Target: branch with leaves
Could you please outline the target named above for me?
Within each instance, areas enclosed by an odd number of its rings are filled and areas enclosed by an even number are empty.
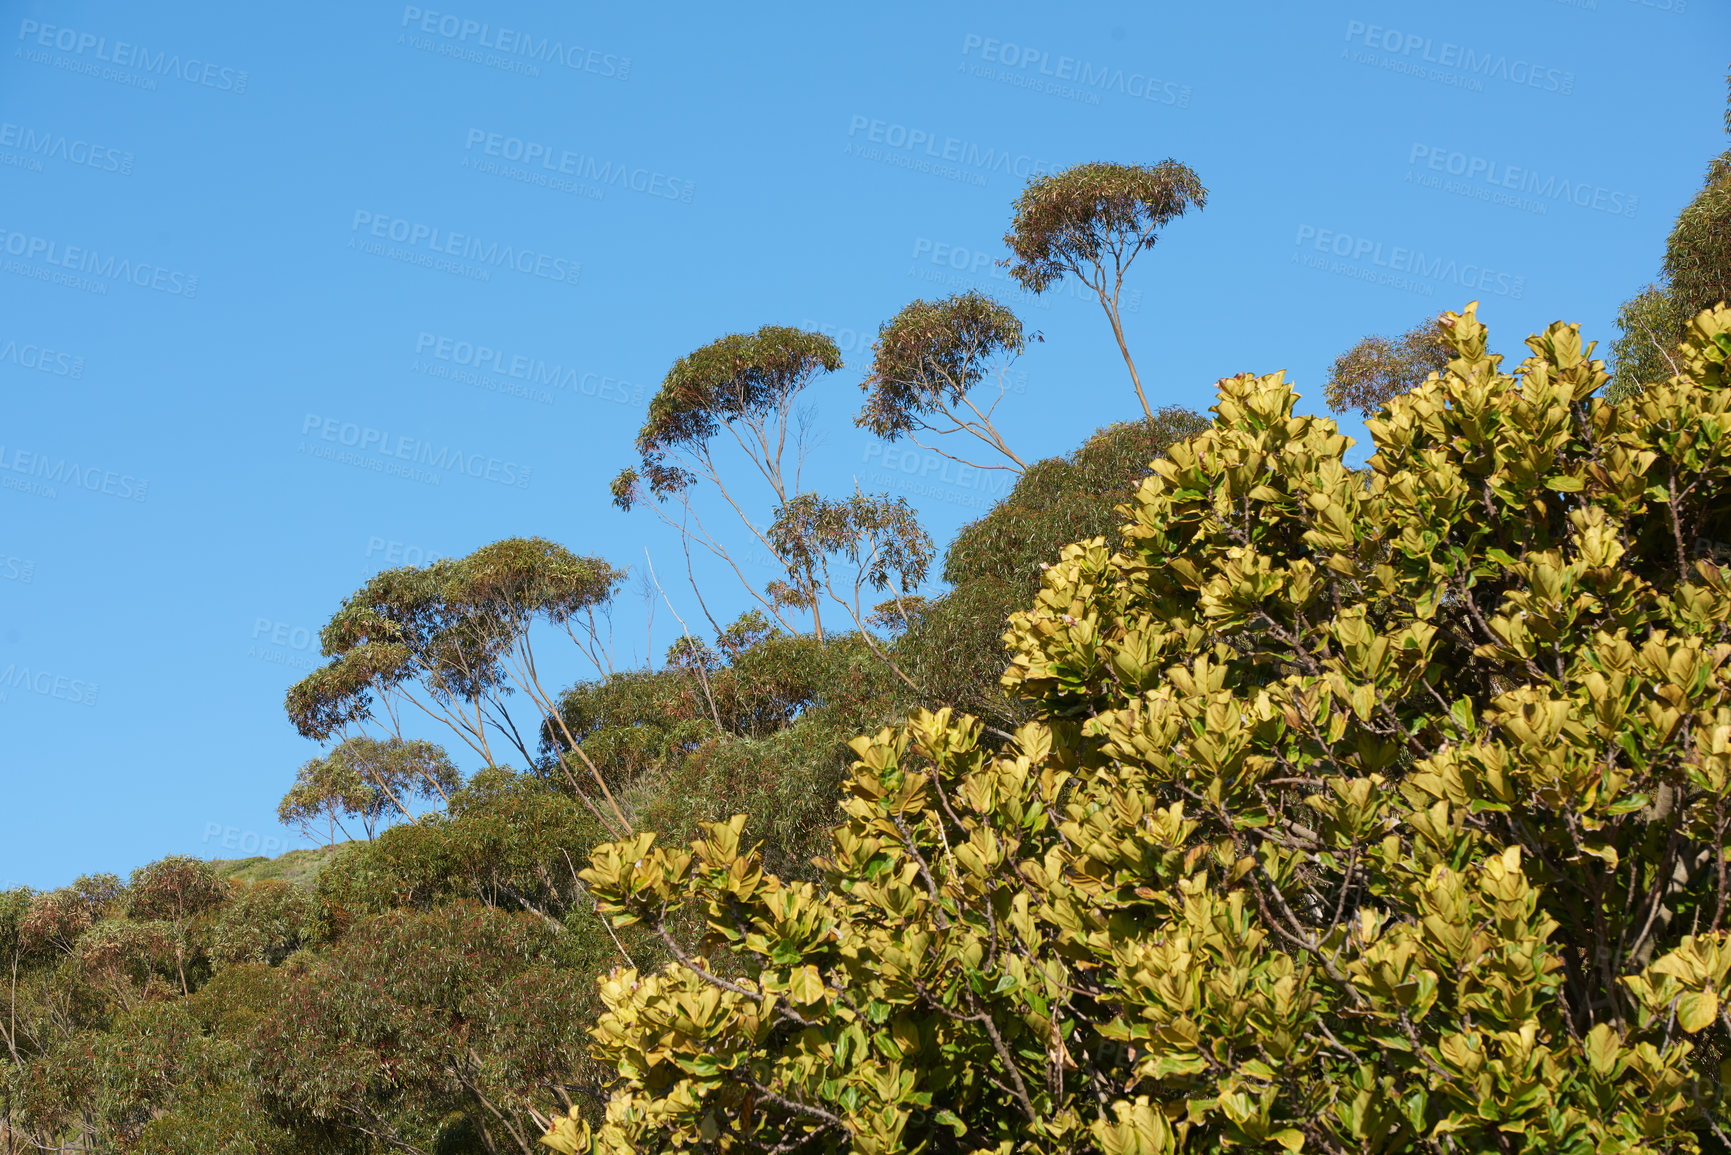
[[[912,616],[904,600],[924,582],[936,549],[906,499],[881,495],[868,496],[857,492],[847,501],[834,501],[807,492],[782,505],[768,534],[796,586],[821,592],[848,614],[868,648],[911,688],[920,689],[873,634],[871,616],[862,601],[865,589],[889,593],[899,608],[898,620],[905,621]],[[836,559],[845,559],[853,573],[844,576],[836,572]]]
[[[879,329],[869,374],[860,386],[869,395],[854,423],[889,442],[905,436],[922,448],[975,468],[1023,470],[1027,465],[1008,445],[992,418],[1004,394],[1004,373],[1030,340],[1041,340],[1040,334],[1025,335],[1020,321],[1008,308],[974,291],[941,300],[912,302]],[[959,433],[972,436],[1008,463],[983,464],[958,456],[919,439],[922,434],[937,436]],[[978,397],[975,390],[990,376],[997,378],[996,396]]]

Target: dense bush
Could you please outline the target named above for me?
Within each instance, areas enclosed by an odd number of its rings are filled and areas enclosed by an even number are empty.
[[[461,901],[424,912],[398,911],[368,919],[283,985],[280,1003],[256,1030],[252,1065],[263,1100],[286,1114],[329,1122],[352,1133],[382,1132],[419,1148],[431,1146],[449,1114],[464,1115],[475,1129],[527,1150],[531,1138],[521,1134],[530,1106],[557,1111],[562,1087],[582,1057],[579,1013],[588,999],[552,961],[551,931],[537,918]],[[425,1126],[404,1125],[404,1117],[427,1119]]]
[[[268,880],[237,889],[206,932],[206,954],[217,966],[251,962],[278,964],[298,949],[320,937],[321,914],[318,903],[306,891],[279,880]]]
[[[983,517],[963,527],[947,551],[943,576],[951,588],[944,595],[919,605],[897,647],[897,655],[924,691],[925,705],[953,705],[1002,726],[1014,725],[1022,717],[1017,704],[1003,693],[998,681],[1009,656],[1002,639],[1009,613],[1028,602],[1040,585],[1041,567],[1057,557],[1064,544],[1117,532],[1123,520],[1118,510],[1148,474],[1150,461],[1164,453],[1168,445],[1206,429],[1206,417],[1176,405],[1157,410],[1154,419],[1120,423],[1099,430],[1071,454],[1035,462],[1025,471],[1009,494]]]
[[[944,709],[859,741],[822,887],[766,874],[735,817],[679,850],[646,834],[599,848],[585,878],[619,927],[666,927],[669,911],[700,911],[708,932],[655,972],[623,967],[605,980],[598,1050],[621,1077],[600,1130],[565,1119],[546,1140],[559,1151],[728,1150],[1098,1150],[1110,1155],[1185,1150],[1693,1152],[1726,1127],[1727,838],[1731,825],[1731,573],[1701,554],[1731,523],[1731,309],[1701,315],[1682,351],[1687,375],[1621,406],[1593,398],[1607,376],[1573,326],[1552,325],[1512,376],[1502,373],[1471,310],[1445,318],[1454,355],[1446,370],[1369,421],[1378,448],[1368,478],[1347,468],[1333,422],[1301,415],[1281,374],[1222,380],[1213,428],[1172,448],[1139,490],[1117,551],[1099,538],[1068,547],[1012,630],[1008,683],[1034,715],[1005,749],[988,749],[976,721]]]
[[[540,760],[528,770],[484,769],[451,793],[448,807],[401,821],[323,858],[325,868],[296,885],[260,875],[262,860],[219,866],[175,856],[135,871],[130,887],[100,876],[45,894],[0,892],[0,966],[17,968],[18,984],[0,983],[0,1150],[15,1140],[83,1143],[88,1149],[149,1153],[239,1151],[300,1155],[415,1150],[451,1155],[535,1150],[541,1118],[577,1103],[599,1116],[607,1072],[587,1054],[587,1029],[601,1009],[594,978],[622,960],[650,968],[667,957],[664,945],[640,931],[611,931],[576,876],[608,832],[554,768],[574,736],[634,822],[683,833],[740,808],[764,814],[770,859],[787,873],[805,872],[832,822],[850,736],[902,715],[907,691],[856,634],[791,635],[750,614],[708,643],[684,638],[663,669],[624,672],[573,686],[558,699],[561,721],[542,726]]]

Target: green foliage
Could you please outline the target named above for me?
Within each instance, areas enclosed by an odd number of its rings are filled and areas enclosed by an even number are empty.
[[[801,876],[812,874],[810,858],[822,849],[835,814],[836,792],[849,762],[847,743],[860,728],[881,725],[907,708],[907,691],[859,634],[835,635],[822,645],[809,635],[777,633],[758,642],[709,675],[716,708],[726,729],[718,735],[711,724],[708,737],[638,790],[633,802],[637,828],[696,833],[700,824],[742,810],[762,816],[763,854],[783,872]],[[696,712],[704,709],[700,690],[692,690],[684,708]]]
[[[667,700],[665,708],[674,715],[694,719],[708,716],[704,707],[712,701],[725,740],[768,738],[800,719],[831,708],[853,713],[875,709],[888,685],[887,675],[867,675],[869,651],[858,637],[840,634],[824,645],[811,636],[767,629],[760,614],[744,615],[722,635],[716,651],[704,650],[691,656],[707,667],[708,697],[704,696],[695,678],[681,676],[665,684],[678,696]]]
[[[304,889],[277,879],[238,888],[206,933],[206,953],[218,966],[254,962],[276,965],[321,935],[321,910],[316,900]]]
[[[202,961],[202,936],[168,920],[111,919],[98,922],[82,935],[71,955],[77,975],[94,994],[98,992],[108,1008],[122,1011],[135,1005],[141,997],[159,995],[160,976],[176,975],[185,956]]]
[[[117,876],[111,873],[84,875],[75,879],[70,890],[84,902],[95,916],[113,910],[122,904],[126,894],[126,887]]]
[[[946,554],[944,579],[956,586],[985,578],[1012,585],[1019,601],[1025,601],[1039,588],[1042,564],[1056,557],[1063,544],[1112,532],[1125,522],[1121,508],[1150,472],[1151,462],[1167,453],[1172,444],[1194,436],[1208,427],[1208,418],[1192,410],[1173,405],[1157,411],[1154,418],[1115,424],[1097,431],[1074,453],[1041,461],[1027,471],[1007,497],[982,518],[962,528]]]
[[[1019,723],[1021,708],[1004,694],[998,682],[1009,657],[1002,638],[1012,610],[1027,603],[1039,588],[1042,569],[1069,542],[1115,533],[1125,520],[1119,510],[1149,473],[1149,463],[1175,442],[1201,432],[1209,424],[1204,416],[1179,406],[1159,409],[1152,420],[1122,423],[1101,429],[1071,455],[1036,462],[1020,477],[1014,489],[985,516],[962,528],[947,551],[943,577],[953,587],[945,595],[917,605],[896,648],[896,656],[926,693],[928,704],[956,706],[1007,727]]]
[[[559,1151],[1055,1151],[1622,1152],[1694,1152],[1727,1124],[1727,843],[1731,820],[1731,573],[1700,554],[1731,522],[1731,309],[1700,315],[1680,351],[1683,375],[1623,406],[1594,398],[1607,376],[1573,325],[1551,325],[1513,375],[1502,373],[1471,308],[1447,319],[1454,356],[1443,375],[1394,400],[1368,425],[1378,447],[1367,476],[1345,466],[1347,441],[1329,420],[1299,415],[1282,374],[1223,379],[1212,428],[1170,448],[1134,497],[1118,552],[1099,538],[1066,547],[1012,627],[1008,685],[1032,715],[1005,747],[987,747],[978,721],[943,709],[859,740],[821,886],[776,877],[744,839],[745,815],[706,826],[685,850],[645,833],[598,848],[582,877],[623,932],[700,919],[704,932],[659,969],[619,968],[604,981],[596,1050],[620,1078],[598,1130],[572,1111],[542,1141]]]
[[[1004,238],[1015,258],[1009,264],[1010,275],[1028,291],[1040,294],[1068,274],[1092,281],[1089,270],[1103,270],[1109,258],[1126,266],[1137,253],[1154,245],[1160,229],[1189,210],[1204,208],[1207,192],[1191,168],[1169,158],[1152,166],[1088,163],[1032,179],[1016,201],[1010,230]]]
[[[168,857],[134,871],[127,892],[126,914],[133,919],[157,919],[181,923],[222,904],[229,897],[230,887],[209,863],[187,856],[177,855]]]
[[[133,872],[127,892],[126,924],[106,924],[100,928],[112,936],[105,949],[110,974],[130,971],[146,979],[154,970],[172,968],[183,995],[188,995],[208,960],[202,948],[201,925],[231,896],[231,884],[223,880],[209,863],[186,856],[170,856]]]
[[[1672,294],[1656,285],[1650,284],[1620,305],[1616,318],[1619,335],[1612,345],[1613,379],[1607,390],[1609,396],[1620,399],[1639,393],[1639,383],[1666,380],[1677,371],[1671,352],[1675,336],[1681,332],[1687,317]]]
[[[22,955],[24,947],[23,925],[30,908],[34,892],[27,888],[19,887],[0,891],[0,960],[8,964]]]
[[[508,538],[461,558],[380,573],[345,601],[320,635],[326,663],[290,690],[285,706],[300,734],[336,747],[305,766],[281,813],[302,826],[356,817],[368,839],[290,855],[206,864],[172,858],[138,871],[130,888],[101,875],[57,891],[0,893],[0,1044],[0,1146],[50,1150],[366,1155],[399,1150],[461,1155],[533,1150],[546,1117],[574,1109],[599,1120],[611,1072],[586,1053],[587,1030],[604,1008],[593,978],[622,961],[647,973],[704,927],[701,911],[670,910],[665,927],[608,925],[577,871],[603,843],[648,827],[685,838],[742,809],[759,815],[760,859],[782,879],[816,881],[850,760],[849,738],[904,716],[914,697],[905,668],[943,613],[973,648],[951,662],[1000,665],[1008,599],[969,588],[933,604],[914,597],[935,549],[905,501],[862,494],[834,499],[801,488],[803,389],[842,364],[833,341],[773,325],[717,341],[678,361],[661,387],[636,445],[642,461],[612,486],[627,507],[647,488],[662,519],[724,561],[728,550],[687,499],[696,480],[741,518],[752,542],[781,556],[789,580],[751,591],[760,606],[711,638],[681,637],[661,670],[615,670],[600,629],[625,571],[539,538]],[[975,294],[911,305],[880,333],[876,411],[885,435],[971,431],[1016,465],[978,388],[1028,340],[1013,314]],[[1147,467],[1146,446],[1114,433],[1129,454],[1095,480],[1079,482],[1029,517],[1098,533]],[[543,685],[532,643],[561,631],[592,661],[597,677],[565,687]],[[484,766],[464,784],[440,748],[402,735],[402,720],[431,716],[455,733]],[[768,484],[769,502],[732,489],[736,450]],[[837,602],[855,628],[825,631],[820,614]],[[781,614],[788,607],[812,614],[810,634]],[[416,797],[445,803],[420,813]]]
[[[126,888],[112,875],[85,876],[64,889],[38,895],[22,889],[0,893],[0,963],[9,981],[0,985],[0,1045],[8,1061],[0,1075],[0,1137],[51,1149],[157,1152],[240,1150],[310,1155],[317,1147],[297,1146],[261,1106],[249,1083],[247,1034],[271,1006],[269,983],[245,982],[250,973],[273,973],[268,966],[239,959],[279,960],[317,935],[321,919],[310,895],[280,882],[251,885],[225,880],[212,864],[176,855],[137,870]]]
[[[342,827],[342,818],[359,819],[368,840],[383,821],[393,813],[410,818],[409,804],[419,799],[446,798],[463,783],[461,774],[440,747],[426,740],[379,739],[357,736],[344,740],[326,756],[309,760],[299,771],[294,785],[278,807],[279,819],[286,825],[298,826],[306,837],[315,838],[317,823],[323,818],[333,827]]]
[[[910,593],[924,581],[934,553],[934,545],[905,498],[856,493],[846,500],[832,500],[810,492],[797,495],[780,506],[766,536],[795,584],[802,589],[823,590],[859,623],[864,615],[861,598],[865,589],[900,597]],[[832,572],[832,566],[842,558],[852,566],[852,574]]]
[[[639,433],[636,446],[642,458],[642,472],[628,470],[612,484],[616,504],[628,509],[636,499],[638,479],[641,475],[657,498],[684,490],[697,479],[690,467],[679,463],[679,453],[707,456],[709,441],[725,426],[756,426],[784,415],[792,400],[818,372],[834,371],[842,366],[839,349],[827,335],[769,324],[750,334],[730,334],[677,360],[650,403],[647,418]],[[762,446],[764,453],[775,453],[774,447]]]
[[[1328,408],[1336,413],[1356,412],[1365,419],[1373,416],[1394,397],[1418,387],[1433,373],[1443,373],[1452,354],[1439,320],[1425,320],[1393,340],[1379,335],[1366,336],[1333,362],[1323,395]]]
[[[579,1021],[586,995],[573,992],[569,977],[549,962],[552,932],[535,916],[513,915],[475,903],[451,903],[426,912],[398,911],[365,920],[299,974],[290,974],[273,1013],[259,1022],[252,1062],[262,1096],[273,1106],[350,1133],[385,1135],[395,1144],[430,1147],[448,1113],[460,1112],[480,1130],[522,1148],[530,1110],[562,1111],[559,1091],[582,1062]]]
[[[616,672],[598,680],[578,682],[561,694],[558,704],[559,724],[543,724],[539,748],[544,759],[560,760],[573,743],[581,745],[614,791],[627,790],[715,732],[707,711],[699,711],[700,685],[695,677],[671,676],[669,672],[641,669]]]
[[[414,696],[417,686],[425,706],[436,711],[490,700],[511,682],[514,652],[532,623],[541,619],[565,630],[579,626],[608,604],[625,574],[599,558],[580,556],[543,538],[501,540],[460,559],[441,559],[423,567],[405,567],[381,572],[347,600],[320,633],[322,652],[331,661],[292,686],[284,705],[301,736],[322,741],[372,717],[375,697]],[[468,731],[461,731],[472,742],[480,739]]]
[[[698,823],[744,808],[765,816],[766,852],[786,869],[804,871],[834,814],[835,789],[847,767],[846,741],[863,726],[877,726],[902,711],[909,700],[905,689],[859,633],[832,634],[825,640],[772,628],[761,614],[750,611],[722,632],[714,646],[686,637],[673,647],[663,670],[625,672],[570,688],[561,699],[562,726],[543,733],[544,748],[557,755],[574,736],[637,826],[694,833]],[[593,838],[558,864],[568,881],[600,838]]]
[[[295,1144],[293,1137],[254,1102],[243,1087],[223,1083],[182,1098],[171,1107],[149,1119],[139,1128],[131,1150],[140,1155],[185,1155],[194,1151],[204,1155],[291,1155],[316,1149]]]
[[[1032,179],[1016,201],[1011,227],[1004,239],[1013,254],[1007,263],[1011,276],[1029,292],[1042,293],[1068,275],[1092,288],[1107,316],[1145,417],[1152,420],[1155,416],[1126,343],[1119,306],[1124,276],[1137,255],[1153,246],[1161,229],[1191,208],[1202,209],[1208,193],[1192,169],[1169,158],[1150,167],[1092,162]]]
[[[301,735],[322,741],[375,722],[397,737],[405,706],[440,721],[491,769],[502,769],[500,742],[514,746],[526,766],[537,762],[531,744],[544,723],[558,724],[554,690],[542,683],[531,635],[537,625],[563,631],[598,670],[610,668],[603,618],[625,573],[597,557],[583,557],[542,538],[497,541],[461,559],[442,559],[422,568],[408,567],[382,572],[349,599],[321,632],[322,652],[332,660],[290,688],[285,707]],[[321,812],[332,816],[351,806],[366,820],[376,799],[366,787],[376,785],[395,809],[408,813],[380,774],[413,765],[416,780],[445,797],[456,776],[430,746],[364,746],[362,757],[341,759],[334,766],[308,763],[306,784],[283,801],[284,820],[309,824]],[[560,764],[577,799],[618,834],[630,828],[592,764],[585,782],[568,765]],[[532,724],[513,719],[507,699],[516,693],[528,699],[536,717]],[[345,783],[358,775],[360,786],[350,791]]]
[[[573,899],[576,867],[605,832],[583,806],[535,776],[485,771],[453,797],[449,815],[429,815],[386,831],[375,841],[360,845],[318,878],[317,895],[338,920],[397,909],[426,909],[457,899],[478,900],[511,909],[541,911],[558,920]]]
[[[14,942],[20,955],[42,958],[72,953],[79,938],[94,924],[96,912],[84,897],[70,887],[33,896],[27,893],[15,892],[24,906],[15,925]]]
[[[1700,191],[1681,212],[1667,240],[1663,271],[1679,308],[1689,316],[1731,298],[1731,150],[1714,158],[1709,165]]]
[[[972,290],[941,300],[913,301],[879,329],[870,370],[860,387],[869,395],[854,423],[891,442],[903,436],[968,432],[1021,468],[1023,463],[1004,442],[991,420],[999,397],[978,404],[969,396],[997,362],[1000,375],[1012,360],[1025,350],[1028,339],[1018,318],[1008,308]]]
[[[730,334],[676,361],[653,398],[636,443],[642,466],[624,469],[609,486],[616,505],[627,511],[640,502],[646,483],[656,516],[680,535],[688,552],[693,543],[729,566],[759,606],[785,628],[794,628],[783,610],[809,611],[815,632],[822,638],[822,593],[808,565],[780,556],[793,584],[774,580],[762,591],[747,580],[724,543],[713,534],[691,502],[691,489],[700,479],[738,520],[754,543],[774,552],[776,545],[751,512],[757,505],[728,477],[725,462],[737,450],[751,466],[743,473],[750,483],[762,480],[777,511],[802,497],[800,472],[810,447],[804,413],[796,408],[798,396],[818,374],[841,368],[839,348],[827,335],[771,324],[749,334]],[[724,428],[727,432],[719,459],[711,443]],[[677,517],[661,506],[670,499],[679,512]]]

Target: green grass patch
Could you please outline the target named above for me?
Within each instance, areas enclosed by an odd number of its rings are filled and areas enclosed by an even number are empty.
[[[305,888],[312,887],[320,873],[332,862],[351,848],[351,843],[339,843],[329,847],[291,850],[275,858],[256,856],[241,859],[213,860],[212,864],[223,878],[252,883],[274,879]]]

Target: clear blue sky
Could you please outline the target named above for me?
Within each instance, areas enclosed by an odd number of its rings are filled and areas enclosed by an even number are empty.
[[[282,693],[317,658],[316,627],[378,568],[532,534],[635,565],[649,547],[664,578],[680,569],[675,543],[646,516],[611,509],[605,484],[630,458],[643,401],[676,357],[722,334],[771,322],[826,327],[840,337],[850,365],[812,391],[823,442],[813,480],[831,491],[884,474],[882,456],[852,424],[865,335],[913,297],[992,286],[1010,203],[1030,170],[1093,160],[1190,163],[1210,190],[1206,211],[1178,222],[1135,269],[1128,335],[1156,401],[1206,407],[1220,375],[1286,368],[1317,406],[1327,362],[1365,332],[1393,333],[1475,296],[1500,348],[1561,317],[1609,345],[1616,304],[1654,276],[1669,225],[1720,148],[1729,8],[1706,0],[1063,4],[881,4],[846,9],[497,3],[145,5],[0,3],[0,674],[0,884],[58,885],[87,870],[124,871],[171,852],[227,857],[288,837],[273,814],[298,765],[319,751],[284,720]],[[1023,360],[1005,423],[1022,455],[1061,453],[1136,405],[1099,308],[1060,293],[1021,311],[1047,339]],[[990,494],[938,478],[916,500],[942,543]],[[621,657],[644,651],[642,606],[627,596],[618,612]],[[380,446],[470,463],[477,477],[387,459]],[[741,598],[713,576],[716,601],[736,612]],[[691,618],[691,595],[673,579],[668,591]],[[653,648],[673,640],[662,611]]]

